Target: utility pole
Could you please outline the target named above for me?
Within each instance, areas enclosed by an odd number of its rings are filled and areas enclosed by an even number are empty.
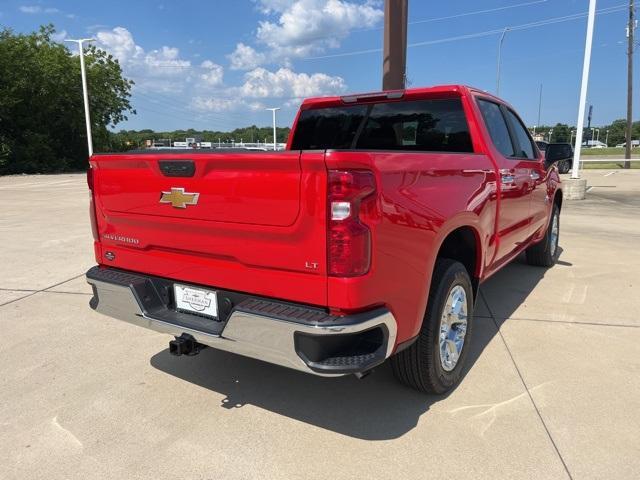
[[[579,108],[576,132],[576,141],[574,150],[574,154],[571,177],[573,179],[579,179],[579,165],[584,125],[584,117],[588,87],[588,83],[590,68],[593,34],[595,20],[596,0],[590,0],[589,6],[585,44],[585,50],[583,62],[583,67],[579,103]]]
[[[274,107],[276,108],[269,108],[265,109],[268,110],[272,111],[273,123],[273,151],[277,150],[276,135],[276,111],[280,109],[279,107]]]
[[[632,131],[632,113],[633,108],[632,104],[633,98],[633,64],[634,42],[634,31],[636,27],[634,0],[630,0],[629,5],[629,16],[627,28],[628,46],[627,56],[628,58],[628,70],[627,74],[628,78],[627,97],[627,115],[626,138],[625,155],[624,168],[629,169],[631,165]]]
[[[543,85],[541,82],[539,92],[539,100],[538,111],[537,124],[540,125],[541,113],[542,95]]]
[[[500,37],[498,45],[497,61],[496,72],[496,95],[499,96],[500,92],[500,84],[501,64],[501,60],[502,48],[504,40],[506,33],[510,30],[509,27],[505,27]]]
[[[383,90],[393,90],[404,89],[406,84],[406,61],[407,37],[408,0],[385,0],[384,23],[383,60],[383,78],[382,86]]]
[[[93,148],[89,106],[87,85],[85,67],[83,42],[92,42],[96,40],[93,38],[85,38],[81,39],[66,39],[65,42],[73,42],[78,44],[79,48],[79,52],[81,71],[83,94],[86,127],[89,157],[93,156]]]

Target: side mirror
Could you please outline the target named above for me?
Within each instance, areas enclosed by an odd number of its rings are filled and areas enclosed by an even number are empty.
[[[552,164],[562,160],[569,159],[573,157],[573,149],[571,145],[567,143],[554,143],[548,145],[545,152],[545,164],[550,167]]]

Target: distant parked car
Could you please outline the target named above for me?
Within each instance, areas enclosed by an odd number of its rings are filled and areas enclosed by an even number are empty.
[[[606,144],[598,140],[589,140],[584,142],[583,142],[582,146],[586,148],[592,148],[596,149],[601,148],[606,148],[607,146]]]
[[[571,159],[567,159],[557,162],[559,172],[564,174],[569,172],[571,168]],[[539,150],[544,154],[546,154],[547,146],[548,148],[549,143],[545,141],[535,141],[536,145],[537,145]]]
[[[640,147],[640,140],[632,140],[631,147],[633,148]],[[626,147],[626,142],[622,142],[624,143],[618,144],[617,143],[616,148],[622,148]]]

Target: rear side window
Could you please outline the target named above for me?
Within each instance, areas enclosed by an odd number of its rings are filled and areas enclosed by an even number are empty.
[[[493,102],[479,99],[478,104],[493,143],[498,150],[506,157],[513,157],[515,153],[507,125],[499,105]]]
[[[292,145],[292,150],[345,149],[350,149],[360,125],[363,121],[368,110],[367,106],[358,105],[356,106],[314,109],[302,111],[298,120]]]
[[[507,111],[519,146],[520,151],[516,153],[516,157],[522,158],[533,159],[535,158],[532,142],[526,129],[518,117],[510,110]]]
[[[367,106],[360,105],[348,107],[307,110],[301,113],[292,146],[293,149],[366,149],[445,152],[474,152],[466,119],[460,99],[440,99],[415,101],[378,103]],[[332,128],[332,132],[318,132],[317,130],[328,127]],[[360,123],[356,125],[356,119],[360,117]]]

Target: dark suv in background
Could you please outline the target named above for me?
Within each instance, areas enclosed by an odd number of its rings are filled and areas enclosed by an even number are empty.
[[[571,159],[565,159],[557,162],[557,166],[560,173],[564,174],[569,172],[571,168]],[[543,154],[546,154],[547,146],[548,148],[549,143],[545,141],[535,141],[535,142],[539,149]]]

